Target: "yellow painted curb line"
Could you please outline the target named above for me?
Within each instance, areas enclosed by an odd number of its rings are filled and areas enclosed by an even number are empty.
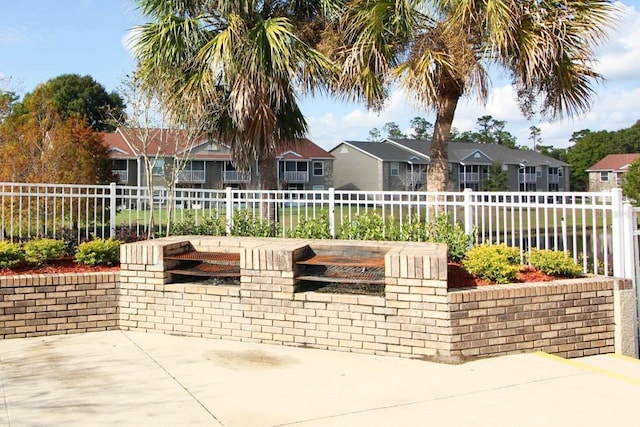
[[[640,386],[640,379],[633,378],[610,371],[603,369],[594,367],[587,364],[570,359],[564,359],[564,358],[547,353],[539,351],[534,353],[535,355],[562,363],[595,373],[603,375],[635,385]]]
[[[640,359],[620,354],[612,353],[610,353],[606,355],[606,356],[623,360],[634,363],[640,363]]]

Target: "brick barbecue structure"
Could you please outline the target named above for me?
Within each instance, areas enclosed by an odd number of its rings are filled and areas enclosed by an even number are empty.
[[[447,289],[446,246],[439,244],[415,243],[182,236],[126,244],[121,249],[121,272],[0,277],[0,339],[117,329],[248,341],[375,354],[381,354],[457,363],[474,358],[540,350],[568,358],[614,352],[632,356],[637,355],[635,330],[636,312],[635,296],[631,281],[602,277],[591,277],[550,282],[499,285],[470,289]],[[320,288],[327,282],[338,281],[343,289],[353,286],[353,293],[326,292]],[[362,282],[372,281],[378,288],[372,293],[359,293]]]

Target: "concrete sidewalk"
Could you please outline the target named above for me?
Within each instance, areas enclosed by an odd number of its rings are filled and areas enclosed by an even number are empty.
[[[96,425],[163,426],[448,426],[634,425],[640,423],[637,406],[640,401],[640,361],[610,356],[566,360],[542,354],[526,354],[481,360],[455,366],[403,359],[318,350],[163,335],[114,331],[96,333],[0,341],[0,426],[92,426]]]

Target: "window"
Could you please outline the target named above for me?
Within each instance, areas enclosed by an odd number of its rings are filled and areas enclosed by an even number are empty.
[[[324,162],[322,161],[314,161],[313,164],[313,175],[316,176],[324,176]]]
[[[536,167],[536,176],[537,178],[541,178],[542,176],[542,170],[538,167]]]
[[[608,182],[609,180],[609,176],[608,172],[601,172],[600,175],[600,181],[603,182]]]
[[[203,161],[190,161],[189,164],[188,168],[192,170],[199,171],[204,171],[205,169],[205,162]]]
[[[164,168],[165,164],[164,159],[158,158],[155,163],[153,167],[153,175],[163,175],[164,171]]]
[[[294,172],[306,172],[308,167],[308,166],[307,162],[287,161],[285,161],[285,171]]]
[[[390,175],[393,176],[399,176],[399,163],[397,162],[391,162],[390,167]]]

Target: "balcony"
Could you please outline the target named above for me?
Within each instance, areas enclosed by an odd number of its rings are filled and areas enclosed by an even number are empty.
[[[128,181],[128,170],[112,170],[113,175],[117,177],[119,183],[127,183]]]
[[[228,183],[247,182],[251,182],[251,172],[233,171],[222,171],[222,181]]]
[[[290,183],[308,182],[309,180],[309,172],[307,171],[285,171],[284,174],[284,178],[283,176],[285,182]]]
[[[178,182],[184,183],[187,182],[197,182],[201,183],[205,182],[205,170],[185,170],[179,173]]]
[[[476,183],[480,182],[480,173],[478,172],[469,172],[465,173],[459,173],[459,182],[462,183]]]
[[[538,180],[536,173],[519,173],[519,182],[524,183],[534,183]]]
[[[551,183],[559,183],[560,181],[560,177],[556,174],[550,174],[552,175],[548,175],[548,182]]]

